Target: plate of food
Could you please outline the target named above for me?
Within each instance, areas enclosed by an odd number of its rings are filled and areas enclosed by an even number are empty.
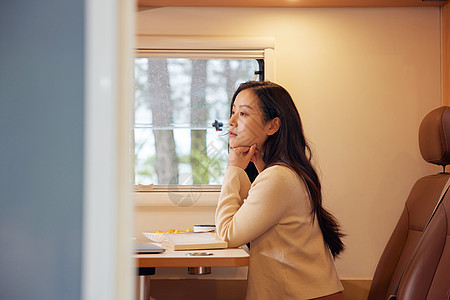
[[[180,229],[170,229],[166,231],[162,231],[158,230],[154,232],[143,232],[143,235],[153,242],[156,242],[161,243],[164,239],[166,234],[171,233],[169,234],[179,233],[183,233],[192,232],[194,231],[190,228],[184,230]]]

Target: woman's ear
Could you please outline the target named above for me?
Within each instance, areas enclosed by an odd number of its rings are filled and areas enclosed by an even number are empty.
[[[267,131],[267,135],[272,135],[276,133],[279,130],[281,121],[280,121],[279,117],[276,117],[270,121],[269,122],[270,126],[269,126]]]

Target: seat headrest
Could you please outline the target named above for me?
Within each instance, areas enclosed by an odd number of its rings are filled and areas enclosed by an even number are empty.
[[[427,162],[443,166],[450,164],[450,106],[442,106],[432,111],[425,116],[421,123],[419,130],[419,145],[422,156]]]

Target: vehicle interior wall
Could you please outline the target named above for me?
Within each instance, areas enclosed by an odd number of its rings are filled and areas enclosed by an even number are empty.
[[[275,41],[275,81],[289,90],[302,117],[305,133],[314,151],[314,159],[319,168],[323,189],[325,206],[333,212],[342,225],[345,233],[346,250],[336,262],[340,277],[344,279],[370,280],[382,251],[402,211],[404,202],[415,180],[422,176],[439,172],[440,168],[426,163],[420,155],[417,136],[420,122],[427,113],[442,104],[441,77],[441,31],[440,8],[435,7],[427,8],[410,7],[406,8],[157,8],[141,9],[137,14],[136,34],[143,35],[273,37]],[[142,231],[150,231],[169,226],[188,226],[194,222],[213,222],[214,207],[192,207],[184,209],[177,207],[146,207],[136,209],[136,236],[140,236]]]
[[[80,299],[82,294],[83,189],[84,155],[83,127],[84,115],[83,91],[85,87],[84,76],[85,44],[83,26],[86,15],[84,3],[79,1],[60,3],[50,0],[38,1],[0,2],[0,79],[0,246],[0,299]]]

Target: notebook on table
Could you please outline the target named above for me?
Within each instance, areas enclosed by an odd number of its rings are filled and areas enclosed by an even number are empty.
[[[180,233],[166,234],[162,244],[166,248],[174,250],[190,250],[213,249],[220,249],[227,248],[227,243],[219,238],[218,237],[215,232],[191,232],[187,233]]]

